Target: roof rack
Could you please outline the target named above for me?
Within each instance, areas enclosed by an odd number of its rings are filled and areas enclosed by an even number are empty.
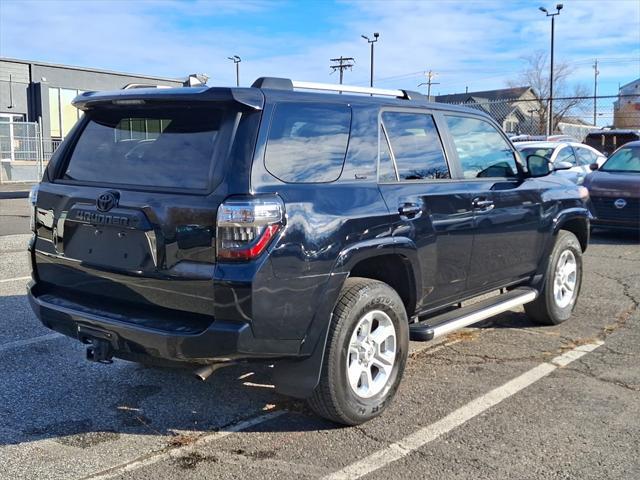
[[[297,81],[288,79],[273,77],[261,77],[256,80],[252,86],[258,88],[266,88],[284,90],[294,90],[292,89],[325,91],[351,93],[392,97],[410,100],[414,100],[418,99],[425,100],[427,97],[419,93],[407,90],[395,89],[396,90],[368,87],[354,86],[313,82]]]
[[[123,89],[121,90],[126,90],[142,88],[171,88],[170,86],[162,85],[151,84],[135,83],[130,83],[121,88]]]
[[[404,91],[400,90],[384,89],[368,87],[329,84],[327,83],[322,83],[298,81],[292,81],[293,89],[312,90],[331,91],[351,93],[369,94],[402,98],[405,96]]]

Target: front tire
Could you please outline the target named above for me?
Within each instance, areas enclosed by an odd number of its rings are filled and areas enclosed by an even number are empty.
[[[524,305],[525,311],[532,319],[541,324],[548,325],[557,325],[569,319],[576,305],[582,282],[582,250],[579,242],[575,235],[569,231],[561,230],[558,234],[546,271],[544,286],[536,300]]]
[[[407,313],[397,292],[383,282],[361,278],[347,278],[334,311],[328,335],[320,381],[313,394],[308,400],[309,405],[317,414],[334,422],[349,425],[361,424],[381,414],[390,403],[399,385],[407,360],[409,341]]]

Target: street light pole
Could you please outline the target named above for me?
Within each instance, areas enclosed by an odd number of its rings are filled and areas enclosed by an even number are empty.
[[[374,67],[374,43],[378,42],[379,34],[380,33],[376,32],[373,35],[374,39],[372,40],[368,37],[364,35],[360,36],[365,39],[370,45],[370,87],[373,87]]]
[[[236,84],[239,88],[240,84],[239,69],[239,65],[242,60],[241,59],[238,55],[233,55],[232,57],[228,57],[229,60],[232,60],[235,66],[236,74]]]
[[[548,118],[547,135],[551,135],[553,131],[553,86],[554,64],[554,40],[555,16],[560,15],[560,11],[563,7],[563,4],[557,4],[555,13],[549,13],[545,7],[539,7],[539,10],[543,12],[547,17],[551,17],[551,42],[550,65],[550,77]]]
[[[597,81],[599,73],[600,73],[598,69],[598,61],[596,58],[593,66],[594,70],[594,83],[593,106],[593,125],[596,126],[597,116]]]

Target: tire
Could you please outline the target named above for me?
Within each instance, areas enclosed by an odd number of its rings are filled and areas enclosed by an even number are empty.
[[[320,380],[308,402],[312,410],[320,416],[337,423],[348,425],[358,425],[378,416],[387,408],[395,394],[403,374],[407,359],[409,343],[408,321],[405,308],[396,291],[386,284],[375,280],[354,277],[346,280],[334,311],[328,334]],[[350,348],[350,344],[357,345],[362,348]],[[396,341],[390,338],[392,329]],[[385,365],[386,370],[376,365]],[[387,364],[393,358],[392,366]]]
[[[573,233],[561,229],[557,236],[553,250],[545,273],[544,286],[536,300],[524,305],[525,311],[532,319],[538,323],[546,325],[557,325],[569,319],[577,302],[582,282],[582,251],[579,241]],[[573,269],[574,274],[568,274]],[[567,287],[572,285],[571,290]],[[562,294],[563,290],[566,294]]]

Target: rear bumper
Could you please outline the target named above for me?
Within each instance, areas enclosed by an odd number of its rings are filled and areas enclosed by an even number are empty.
[[[140,325],[124,317],[116,318],[99,312],[94,309],[89,310],[76,303],[49,295],[39,295],[37,284],[33,282],[28,286],[28,297],[32,308],[42,323],[47,327],[75,339],[86,341],[87,332],[95,331],[102,338],[109,338],[115,356],[144,355],[171,361],[194,363],[208,363],[241,359],[263,358],[265,359],[298,357],[300,349],[300,340],[259,339],[254,336],[249,323],[243,322],[213,321],[204,331],[183,333],[174,331],[167,331]]]

